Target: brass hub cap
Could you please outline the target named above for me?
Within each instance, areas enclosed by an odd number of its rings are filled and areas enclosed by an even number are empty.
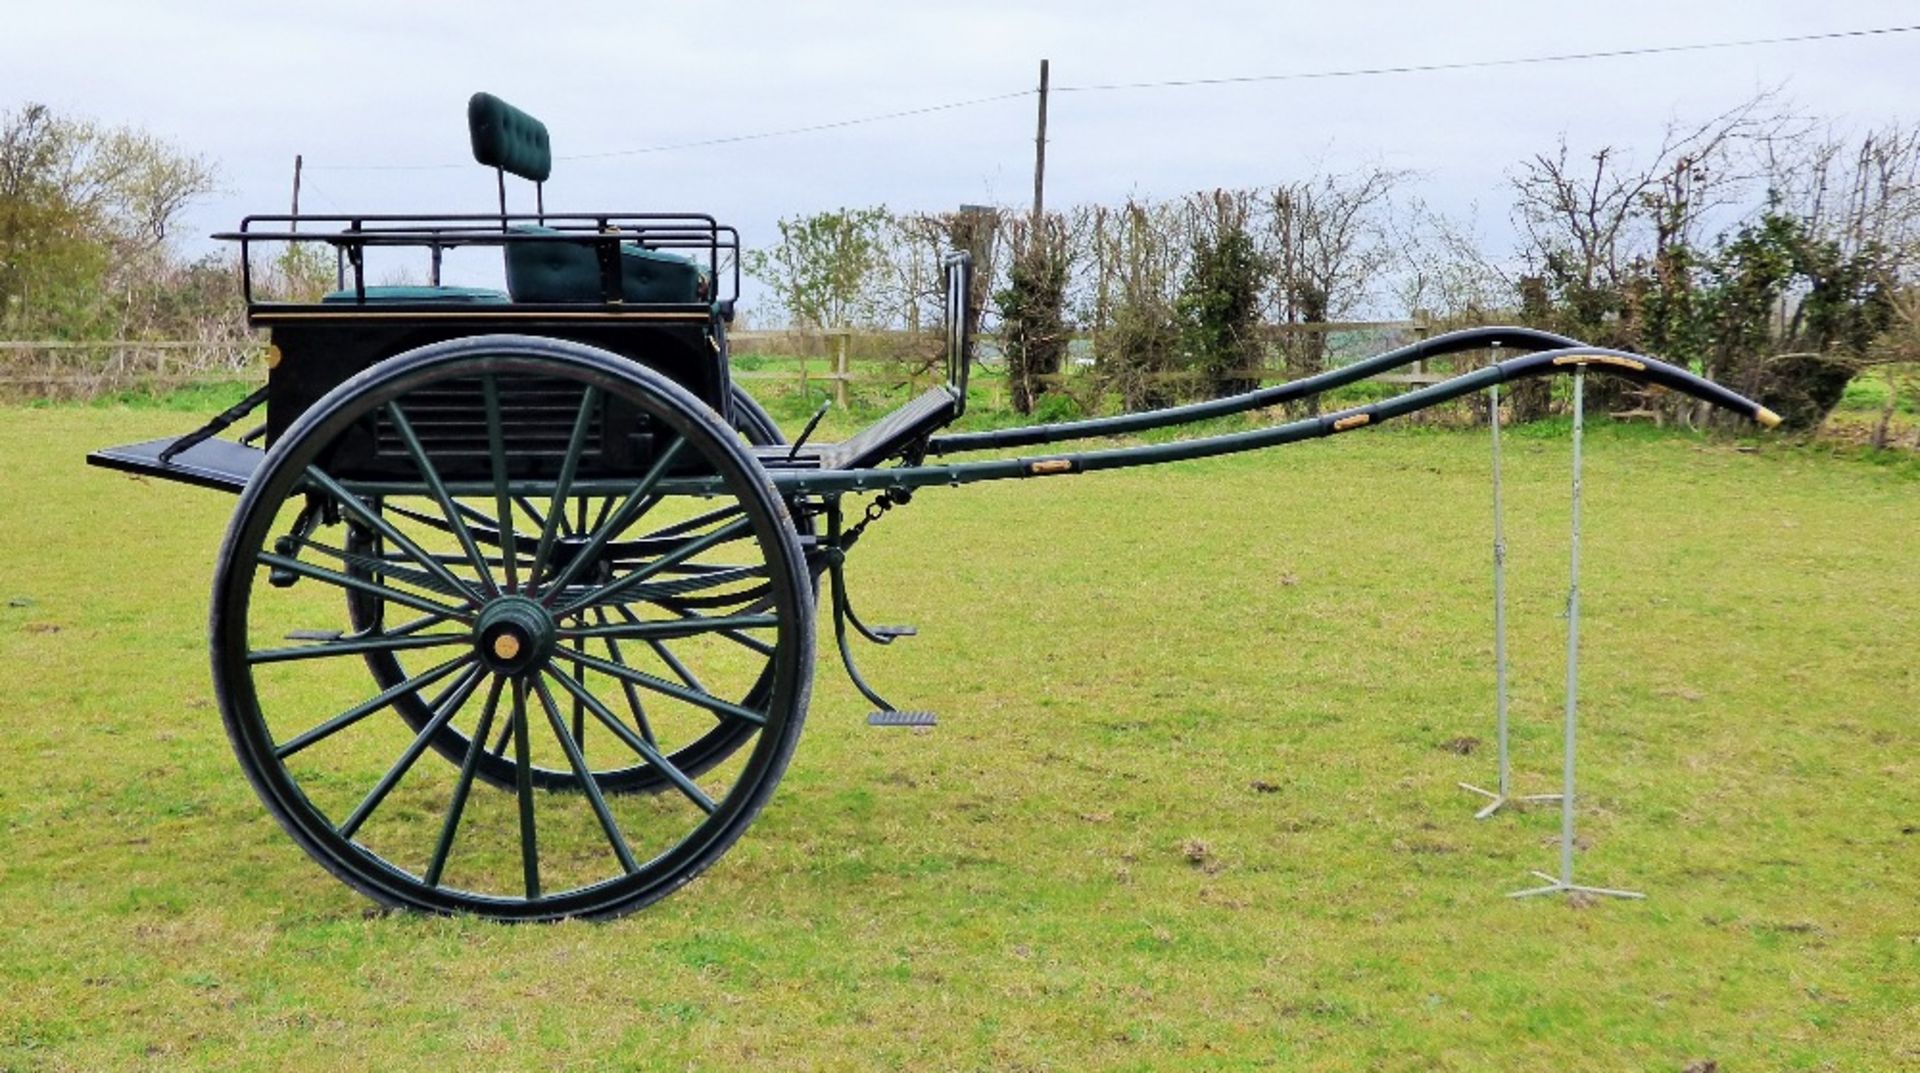
[[[481,612],[476,622],[475,635],[477,652],[483,664],[498,674],[519,675],[543,667],[554,649],[557,629],[552,615],[536,601],[518,595],[507,595],[490,602]]]

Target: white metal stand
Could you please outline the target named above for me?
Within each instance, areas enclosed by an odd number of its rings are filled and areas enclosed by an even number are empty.
[[[1576,367],[1574,375],[1570,564],[1570,583],[1567,607],[1567,653],[1565,695],[1563,777],[1561,816],[1560,871],[1558,877],[1536,871],[1531,874],[1546,881],[1546,885],[1510,893],[1512,898],[1561,893],[1638,899],[1646,897],[1642,892],[1580,885],[1573,881],[1575,782],[1579,621],[1583,411],[1584,407],[1584,367]]]
[[[1559,800],[1560,794],[1544,794],[1513,797],[1511,791],[1508,721],[1508,700],[1504,570],[1506,547],[1504,539],[1501,474],[1499,388],[1497,384],[1490,389],[1489,400],[1492,460],[1494,624],[1496,669],[1496,726],[1498,775],[1497,791],[1464,782],[1457,784],[1463,789],[1491,800],[1474,815],[1476,820],[1487,819],[1511,802],[1542,802]]]

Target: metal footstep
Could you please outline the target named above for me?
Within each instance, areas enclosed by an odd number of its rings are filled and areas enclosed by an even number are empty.
[[[876,727],[932,727],[938,724],[935,715],[932,711],[905,711],[889,710],[871,712],[867,719],[868,725]]]
[[[868,628],[869,632],[878,637],[889,639],[917,636],[917,627],[910,625],[875,625]]]

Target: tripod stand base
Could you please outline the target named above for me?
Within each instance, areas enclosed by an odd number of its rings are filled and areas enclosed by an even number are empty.
[[[1529,873],[1547,882],[1547,885],[1509,893],[1508,898],[1519,898],[1564,893],[1632,899],[1643,899],[1647,896],[1642,892],[1587,886],[1563,881],[1545,873],[1534,871]]]
[[[1525,804],[1551,802],[1560,800],[1561,794],[1543,794],[1511,796],[1485,789],[1473,784],[1462,782],[1457,784],[1461,789],[1490,799],[1489,803],[1475,813],[1474,818],[1479,821],[1490,817],[1508,804]]]

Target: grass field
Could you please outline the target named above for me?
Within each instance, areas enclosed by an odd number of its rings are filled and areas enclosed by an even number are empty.
[[[1493,778],[1485,433],[1392,428],[1256,455],[1144,471],[925,493],[868,533],[852,576],[868,620],[916,622],[923,636],[865,656],[868,674],[900,703],[941,713],[933,733],[875,731],[835,666],[822,662],[806,739],[773,804],[733,852],[681,894],[616,924],[514,927],[379,913],[304,857],[267,817],[235,767],[213,706],[205,652],[206,585],[231,498],[83,468],[85,449],[180,430],[184,415],[144,407],[0,410],[0,653],[11,688],[0,743],[1,1070],[145,1069],[1678,1070],[1712,1059],[1721,1071],[1920,1068],[1920,469],[1780,444],[1758,448],[1604,425],[1589,434],[1579,878],[1648,891],[1641,903],[1505,899],[1557,860],[1558,812],[1542,808],[1477,823],[1457,781]],[[1563,426],[1514,430],[1507,457],[1516,760],[1523,791],[1557,788],[1568,447]]]

